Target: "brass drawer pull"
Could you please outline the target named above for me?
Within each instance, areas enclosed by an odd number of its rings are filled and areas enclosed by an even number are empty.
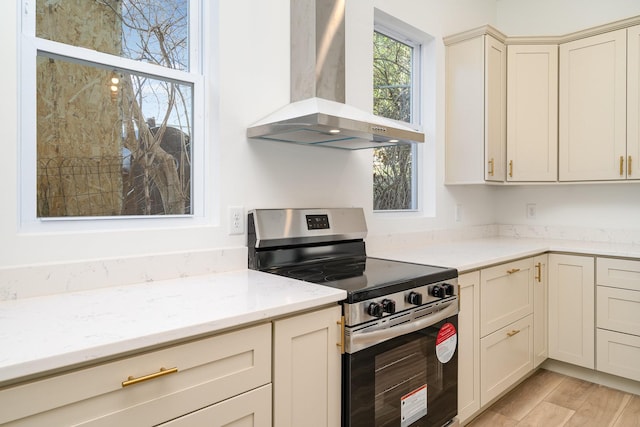
[[[509,274],[512,274],[520,271],[520,269],[518,268],[512,268],[514,269],[507,270],[508,275]]]
[[[488,173],[489,176],[493,176],[494,174],[494,160],[492,157],[492,159],[488,161],[488,163],[490,167]]]
[[[620,167],[619,165],[620,170],[619,170],[621,177],[623,174],[624,158],[624,156],[620,156]]]
[[[122,387],[130,386],[135,384],[153,379],[178,372],[178,368],[176,367],[171,368],[167,369],[163,367],[158,371],[154,373],[136,378],[130,375],[127,380],[122,382]]]
[[[536,274],[534,278],[534,279],[538,281],[538,283],[541,283],[541,275],[542,271],[541,268],[541,264],[540,262],[535,265],[536,270]]]
[[[513,177],[513,160],[510,160],[509,163],[509,177]]]
[[[336,344],[340,349],[341,354],[345,354],[345,318],[346,317],[342,316],[340,321],[335,322],[340,326],[339,335],[340,333],[340,342]]]
[[[511,332],[507,332],[507,334],[510,338],[511,337],[521,332],[521,330],[512,330]]]
[[[628,156],[627,172],[627,176],[631,176],[632,174],[632,156]]]

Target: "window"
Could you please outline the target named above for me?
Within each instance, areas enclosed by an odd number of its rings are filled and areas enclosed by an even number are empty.
[[[419,80],[420,48],[419,44],[400,37],[392,32],[378,27],[373,33],[374,61],[373,65],[374,101],[374,114],[413,124],[419,124]],[[417,147],[413,145],[401,145],[375,149],[373,164],[374,210],[380,211],[401,210],[417,210]]]
[[[202,153],[202,124],[194,122],[196,117],[201,117],[203,82],[199,48],[199,4],[194,0],[38,0],[24,3],[25,14],[22,41],[23,89],[22,123],[23,217],[33,221],[53,218],[183,216],[192,216],[201,202],[193,200],[194,167]]]

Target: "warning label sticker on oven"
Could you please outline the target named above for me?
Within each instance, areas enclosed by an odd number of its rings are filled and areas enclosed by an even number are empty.
[[[455,353],[457,345],[457,332],[455,326],[450,323],[445,323],[439,330],[436,340],[436,356],[441,363],[446,363],[450,361]]]
[[[427,414],[427,386],[426,384],[401,397],[401,427],[406,427],[423,417]]]

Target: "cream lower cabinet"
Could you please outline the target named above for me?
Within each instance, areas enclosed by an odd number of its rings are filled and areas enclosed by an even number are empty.
[[[529,315],[504,327],[481,339],[481,381],[482,389],[481,400],[483,407],[530,372],[533,368],[533,315]]]
[[[480,316],[481,406],[486,405],[533,369],[533,353],[534,336],[533,329],[534,297],[534,265],[533,258],[527,258],[481,270],[480,291]]]
[[[212,427],[248,427],[271,426],[272,413],[271,400],[272,387],[270,383],[257,389],[242,394],[210,406],[160,425],[163,427],[200,427],[205,425]]]
[[[178,426],[233,426],[252,427],[317,426],[332,427],[340,425],[341,372],[340,327],[341,307],[336,305],[330,307],[136,355],[0,389],[0,426],[63,426],[118,427],[155,425]]]
[[[242,425],[267,427],[271,425],[270,410],[265,413],[264,407],[271,408],[271,395],[269,391],[271,380],[271,322],[260,325],[158,350],[55,376],[2,389],[0,395],[2,406],[0,413],[0,424],[11,426],[61,426],[72,425],[98,427],[154,425],[176,419],[172,425],[194,425],[186,421],[182,424],[179,417],[188,414],[198,420],[212,413],[221,419],[238,420],[250,417],[254,422]],[[239,396],[244,403],[240,406],[228,400]],[[263,387],[262,391],[246,395],[243,394]]]
[[[460,307],[458,318],[458,418],[462,424],[480,409],[480,320],[479,311],[480,271],[462,274],[457,278],[460,289],[459,295]]]
[[[597,258],[597,327],[596,331],[597,353],[597,370],[635,380],[640,382],[640,261],[606,258]]]
[[[548,358],[548,281],[547,277],[548,267],[548,254],[534,257],[534,277],[533,281],[534,301],[534,325],[533,329],[534,339],[534,344],[533,348],[534,354],[534,368],[538,366]]]
[[[595,369],[595,344],[594,339],[595,317],[594,312],[595,274],[593,257],[561,254],[550,254],[548,275],[549,285],[549,357],[561,361],[592,369]]]
[[[274,323],[273,403],[274,407],[274,426],[283,427],[332,427],[339,426],[341,422],[341,369],[340,328],[341,308],[336,306],[314,312],[276,321]]]

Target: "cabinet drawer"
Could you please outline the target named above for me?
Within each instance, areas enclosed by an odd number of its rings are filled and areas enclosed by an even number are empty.
[[[271,394],[272,386],[269,384],[262,387],[242,394],[160,425],[159,427],[200,427],[205,425],[212,427],[234,426],[259,427],[270,427],[272,415]]]
[[[481,271],[480,312],[481,336],[485,336],[515,321],[533,313],[533,259],[529,258],[485,269]]]
[[[0,399],[3,403],[3,409],[0,413],[0,423],[18,420],[17,425],[68,425],[73,424],[99,426],[156,424],[204,407],[265,384],[271,382],[271,323],[260,325],[154,351],[12,387],[0,391]],[[121,384],[130,377],[140,377],[157,372],[162,368],[168,369],[176,367],[177,372],[125,387]],[[109,413],[108,422],[100,417]]]
[[[616,375],[636,381],[640,381],[640,337],[636,336],[599,329],[597,329],[597,370]]]
[[[601,286],[597,286],[597,326],[601,328],[631,334],[640,335],[640,291],[632,291],[624,289],[612,288]]]
[[[485,405],[523,377],[533,369],[533,316],[530,315],[513,323],[481,339],[481,406]]]
[[[628,260],[609,258],[597,258],[596,278],[597,280],[596,284],[600,285],[640,291],[640,261]]]

